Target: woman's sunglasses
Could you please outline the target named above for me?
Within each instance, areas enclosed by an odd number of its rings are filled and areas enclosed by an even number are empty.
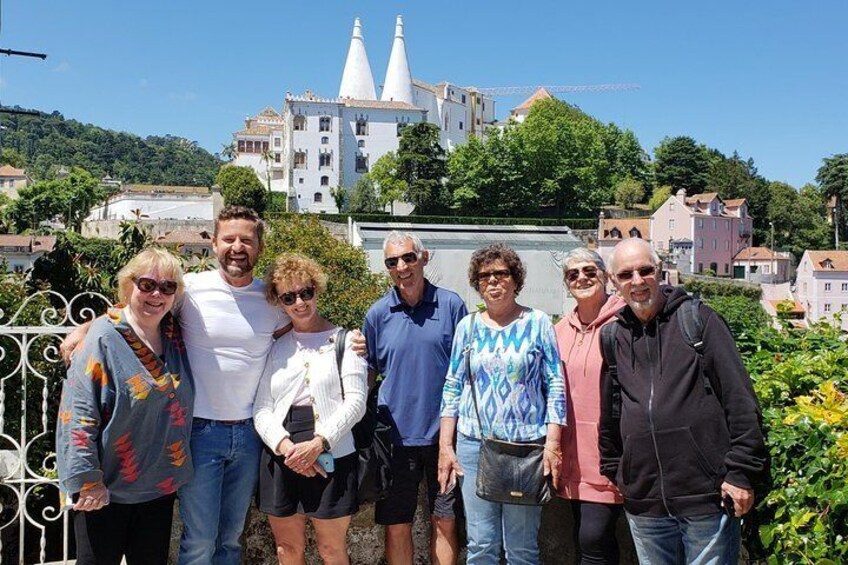
[[[589,279],[595,279],[598,275],[598,271],[597,267],[591,266],[585,266],[580,269],[570,269],[565,272],[565,280],[570,283],[574,282],[579,278],[581,271],[585,277]]]
[[[385,257],[384,262],[385,266],[389,269],[396,269],[400,259],[402,259],[406,265],[412,265],[416,264],[419,259],[418,253],[414,252],[409,252],[403,254],[399,256],[391,257]]]
[[[306,302],[313,299],[315,295],[315,291],[314,287],[306,287],[297,292],[287,292],[279,295],[281,301],[284,305],[289,306],[296,304],[297,297],[300,297],[303,302]]]
[[[152,278],[146,277],[137,277],[132,279],[138,290],[145,293],[150,293],[158,289],[162,295],[174,295],[178,288],[178,284],[175,280],[163,279],[158,281]]]
[[[634,270],[627,270],[616,273],[617,281],[624,282],[632,280],[634,273],[638,273],[641,278],[648,278],[656,274],[656,267],[653,265],[648,265],[646,266],[640,267]]]

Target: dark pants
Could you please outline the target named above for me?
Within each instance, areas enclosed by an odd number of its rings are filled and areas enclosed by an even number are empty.
[[[619,559],[618,544],[616,538],[616,525],[622,509],[621,505],[597,503],[577,500],[572,500],[571,505],[575,528],[576,540],[580,553],[580,565],[618,565]]]
[[[119,565],[124,555],[128,565],[167,565],[175,495],[169,495],[145,503],[131,504],[111,503],[99,510],[90,512],[74,512],[73,518],[77,549],[77,565]]]

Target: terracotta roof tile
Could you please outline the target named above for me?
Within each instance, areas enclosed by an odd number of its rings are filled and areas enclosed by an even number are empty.
[[[542,100],[553,98],[553,96],[543,87],[538,89],[528,98],[518,106],[513,109],[513,111],[529,109],[535,102]]]
[[[748,247],[741,250],[734,258],[735,261],[742,260],[788,260],[789,258],[787,253],[779,252],[775,252],[773,256],[770,249],[763,247]]]
[[[280,118],[281,116],[275,109],[270,106],[268,106],[258,115],[260,116],[276,118]]]
[[[0,247],[22,247],[26,248],[26,252],[48,252],[52,251],[56,240],[55,236],[36,236],[26,235],[0,234]]]
[[[19,169],[7,164],[0,166],[0,176],[7,177],[25,177],[26,173],[24,169]]]
[[[240,131],[235,134],[237,135],[267,135],[271,133],[272,129],[270,126],[259,124],[261,125],[253,125]]]
[[[205,244],[212,245],[212,235],[207,231],[196,232],[189,230],[177,229],[156,238],[157,243],[170,244]]]
[[[699,202],[710,202],[718,197],[717,193],[712,192],[710,193],[703,193],[690,196],[686,198],[686,204],[693,204]]]
[[[835,271],[844,272],[848,271],[848,251],[825,250],[821,251],[817,250],[809,250],[805,252],[810,256],[813,271]],[[824,267],[828,260],[833,268]]]
[[[742,205],[742,204],[747,202],[745,198],[740,198],[738,199],[731,199],[724,201],[725,207],[737,207]]]
[[[634,228],[638,230],[642,239],[650,240],[650,218],[620,218],[616,219],[612,218],[600,220],[599,231],[599,239],[608,240],[624,239],[630,237],[630,231]],[[610,234],[616,227],[621,234],[621,237],[614,237]]]

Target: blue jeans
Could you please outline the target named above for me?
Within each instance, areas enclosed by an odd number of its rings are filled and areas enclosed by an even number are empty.
[[[476,494],[476,482],[480,445],[480,441],[474,438],[458,434],[457,445],[457,456],[465,474],[460,479],[461,492],[467,521],[467,565],[483,564],[488,565],[500,563],[501,546],[505,549],[507,561],[510,565],[539,564],[538,535],[542,510],[542,506],[528,506],[494,503],[479,498]]]
[[[635,516],[628,513],[627,516],[640,564],[645,565],[737,565],[739,559],[741,538],[740,520],[722,513],[681,518]]]
[[[180,544],[179,565],[239,565],[241,561],[241,550],[239,539],[244,527],[248,509],[256,487],[262,443],[251,420],[233,425],[224,424],[218,421],[195,418],[192,426],[191,449],[195,477],[178,491],[183,532]]]

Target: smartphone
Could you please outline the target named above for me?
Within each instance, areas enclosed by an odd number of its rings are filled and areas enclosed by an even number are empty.
[[[327,474],[334,472],[334,458],[330,453],[324,452],[318,456],[317,461],[318,463],[324,470]]]
[[[735,505],[733,499],[730,495],[724,495],[722,505],[725,513],[731,518],[735,517]]]

